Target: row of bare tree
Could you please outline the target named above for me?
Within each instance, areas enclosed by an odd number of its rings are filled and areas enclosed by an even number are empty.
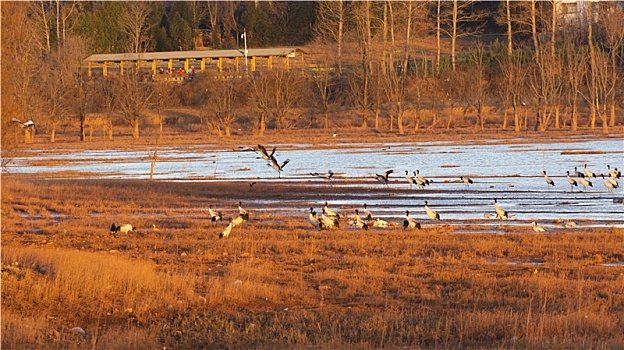
[[[2,24],[15,30],[2,30],[2,49],[5,62],[2,66],[2,146],[15,142],[19,129],[12,123],[12,119],[33,120],[46,130],[52,143],[59,128],[79,121],[81,140],[89,140],[96,121],[105,127],[111,140],[116,118],[131,126],[133,137],[138,138],[146,114],[158,115],[161,134],[166,109],[180,106],[195,108],[203,121],[218,135],[230,136],[233,125],[263,134],[268,129],[305,128],[316,125],[327,129],[344,124],[343,115],[358,113],[363,128],[388,129],[403,134],[408,128],[435,127],[453,128],[456,118],[474,110],[474,127],[484,129],[492,107],[502,115],[501,128],[508,129],[512,120],[515,131],[531,128],[541,131],[568,126],[575,131],[584,120],[593,129],[599,124],[605,133],[616,124],[617,109],[622,108],[624,15],[618,3],[601,3],[585,7],[587,22],[562,27],[557,24],[556,1],[551,2],[550,12],[536,2],[504,2],[499,17],[508,28],[506,45],[496,42],[486,45],[476,41],[466,50],[456,51],[457,38],[480,29],[474,16],[484,15],[470,10],[471,2],[351,2],[336,1],[318,3],[317,35],[327,41],[327,52],[313,56],[312,68],[302,72],[276,69],[245,77],[226,78],[217,74],[199,74],[192,82],[180,84],[153,81],[141,71],[87,82],[80,62],[89,54],[89,41],[63,31],[54,48],[43,45],[37,28],[22,25],[32,20],[32,8],[16,3],[2,4]],[[435,47],[432,54],[412,49],[416,40],[428,31],[433,6]],[[450,48],[442,49],[442,36],[448,36]],[[139,46],[141,39],[132,41]]]

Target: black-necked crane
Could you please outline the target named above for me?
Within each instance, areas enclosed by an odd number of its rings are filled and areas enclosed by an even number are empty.
[[[545,169],[543,172],[543,175],[547,183],[547,185],[551,186],[555,186],[555,184],[553,180],[547,175]]]
[[[422,182],[426,185],[429,185],[431,181],[425,178],[421,175],[420,174],[418,168],[416,171],[416,179]]]
[[[326,202],[325,201],[323,209],[323,213],[330,217],[334,217],[338,219],[340,219],[340,215],[335,211],[332,209],[328,207],[328,203]]]
[[[496,198],[494,198],[494,207],[497,214],[497,219],[506,219],[508,218],[508,214],[506,210],[503,209],[499,206]]]
[[[584,164],[584,169],[585,175],[589,178],[594,177],[592,178],[596,178],[596,174],[591,171],[587,168],[587,164]]]
[[[314,212],[314,208],[311,207],[310,210],[309,219],[311,223],[316,229],[321,230],[323,229],[323,224],[322,222],[315,211]]]
[[[429,185],[429,181],[423,177],[419,174],[418,170],[413,172],[416,183],[420,189],[425,189],[423,188],[427,185]]]
[[[583,177],[578,177],[577,179],[585,189],[588,187],[593,187],[592,182],[590,180],[586,179]]]
[[[209,205],[208,211],[211,217],[211,221],[214,222],[218,221],[222,219],[222,215],[221,212],[218,211],[213,209],[212,206],[213,205]]]
[[[281,178],[281,172],[282,172],[284,167],[290,162],[290,159],[287,159],[280,165],[274,156],[269,160],[272,162],[268,165],[270,166],[278,172],[278,177]]]
[[[620,176],[618,168],[616,168],[613,170],[612,171],[610,165],[607,165],[608,175],[610,177],[615,178],[619,178]]]
[[[18,123],[18,125],[22,128],[27,128],[35,126],[35,123],[31,120],[26,121],[28,122],[23,122],[20,120],[16,118],[12,118],[12,121]]]
[[[248,211],[243,208],[242,207],[242,203],[243,202],[239,201],[238,206],[239,214],[242,215],[248,215]]]
[[[370,210],[368,210],[366,202],[364,205],[364,218],[369,221],[373,220],[372,219],[372,214]]]
[[[329,170],[326,174],[316,172],[312,173],[308,173],[312,176],[320,178],[326,180],[331,180],[334,174],[335,173],[331,170]]]
[[[616,180],[611,178],[612,177],[606,178],[605,179],[604,173],[602,176],[603,182],[608,191],[611,192],[611,191],[616,189],[619,185],[619,184]]]
[[[263,160],[269,161],[273,158],[275,153],[276,147],[273,147],[273,148],[270,154],[267,152],[266,148],[262,145],[258,144],[258,148],[261,154]]]
[[[249,218],[248,214],[239,214],[239,215],[230,221],[232,225],[232,227],[239,226],[249,219],[247,218]]]
[[[416,184],[416,180],[413,177],[409,176],[408,170],[405,171],[405,176],[407,180],[408,184],[409,182],[410,189],[412,189],[412,185]]]
[[[231,232],[233,227],[233,226],[231,219],[229,223],[226,227],[220,234],[219,236],[220,240],[222,238],[227,238]]]
[[[326,216],[325,214],[321,214],[321,219],[323,226],[329,229],[339,228],[339,221],[337,217],[335,216]]]
[[[571,187],[571,191],[573,191],[573,187],[577,187],[578,186],[577,181],[570,177],[569,171],[567,171],[567,180],[569,183]]]
[[[424,203],[424,207],[427,214],[430,219],[435,220],[440,220],[440,215],[435,211],[428,206],[428,203],[425,199]]]
[[[376,180],[383,184],[387,184],[389,181],[389,175],[394,172],[393,171],[392,169],[388,170],[385,173],[381,174],[376,174]]]
[[[574,167],[574,171],[576,175],[577,178],[584,178],[585,176],[583,172],[578,171],[577,167]]]
[[[542,227],[537,225],[538,224],[534,221],[532,222],[533,230],[537,233],[542,233],[547,231]]]
[[[408,229],[406,228],[415,229],[421,229],[421,226],[419,222],[409,216],[409,212],[407,209],[405,213],[405,218],[403,222],[403,229]]]
[[[461,181],[467,186],[465,187],[469,187],[470,184],[473,184],[473,180],[471,178],[460,176],[460,181]]]
[[[354,223],[354,227],[355,226],[361,229],[367,230],[368,228],[368,224],[360,217],[358,209],[355,209]]]

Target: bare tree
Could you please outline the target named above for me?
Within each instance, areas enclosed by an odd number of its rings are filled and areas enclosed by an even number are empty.
[[[272,73],[274,88],[273,113],[275,117],[277,129],[282,130],[290,127],[289,117],[302,96],[302,92],[303,88],[299,74],[292,70],[278,69],[274,69]]]
[[[267,121],[271,113],[272,87],[271,80],[268,76],[263,74],[256,77],[252,77],[249,83],[251,90],[251,98],[255,107],[255,108],[259,115],[258,124],[257,126],[259,135],[263,136],[267,126]]]
[[[354,69],[348,80],[350,85],[352,98],[361,109],[362,117],[362,128],[368,128],[368,118],[370,103],[370,87],[372,72],[372,62],[373,62],[371,46],[372,46],[372,29],[371,2],[365,1],[366,2],[357,3],[354,9],[354,17],[356,18],[357,40],[360,57],[359,69]]]
[[[141,1],[133,1],[125,4],[124,9],[120,14],[118,24],[128,38],[127,51],[134,53],[145,52],[149,44],[149,25],[148,18],[152,8],[149,3]]]
[[[511,105],[514,117],[514,127],[516,133],[520,132],[522,123],[520,118],[522,106],[524,106],[523,99],[523,93],[525,89],[525,82],[524,78],[527,73],[527,67],[525,53],[521,50],[516,50],[511,57],[496,57],[502,77],[502,84],[498,87],[498,92],[503,102],[504,115],[502,128],[505,129],[507,125],[507,108]]]
[[[537,101],[537,110],[535,130],[545,131],[548,127],[553,116],[558,121],[561,99],[563,92],[563,78],[562,65],[557,56],[553,59],[550,55],[546,55],[541,51],[535,58],[533,68],[529,74],[529,86]]]
[[[113,130],[112,115],[118,108],[119,101],[116,98],[117,82],[117,76],[110,75],[95,82],[95,88],[96,92],[93,96],[96,107],[94,108],[103,113],[103,123],[105,127],[105,134],[107,134],[108,140],[113,140]],[[89,123],[90,135],[92,135],[93,123]]]
[[[476,46],[470,51],[471,63],[468,69],[469,73],[467,83],[463,94],[463,98],[467,105],[475,109],[477,113],[477,119],[475,124],[475,128],[481,127],[482,131],[484,129],[485,117],[483,113],[483,109],[486,103],[487,93],[490,83],[487,77],[487,72],[489,63],[486,54],[485,46],[479,41]]]
[[[143,118],[143,113],[148,107],[152,103],[152,99],[154,95],[153,84],[146,82],[146,77],[141,74],[138,70],[134,69],[129,74],[125,74],[116,78],[116,83],[113,92],[118,107],[121,113],[122,119],[128,123],[132,129],[132,137],[137,140],[140,136],[140,125]]]
[[[75,97],[80,86],[79,75],[81,62],[86,57],[84,46],[78,38],[67,39],[58,49],[50,55],[48,60],[42,63],[42,67],[41,72],[38,76],[40,89],[39,96],[41,103],[41,115],[45,116],[48,125],[50,129],[50,141],[54,143],[57,129],[61,124],[69,121],[70,117],[77,114],[75,109],[76,105]]]
[[[220,47],[221,43],[221,32],[219,28],[220,6],[222,2],[218,1],[207,1],[206,3],[208,16],[210,24],[211,32],[211,43],[213,48]]]
[[[624,12],[621,7],[621,2],[614,2],[610,3],[606,2],[597,4],[600,6],[598,19],[600,19],[597,24],[604,39],[604,49],[609,53],[609,59],[607,63],[606,70],[607,75],[602,79],[607,79],[606,83],[608,92],[608,96],[606,96],[609,112],[609,126],[615,126],[617,93],[617,87],[621,80],[621,64],[623,59],[622,50],[624,42]]]
[[[1,115],[2,121],[1,127],[2,137],[0,137],[2,144],[2,150],[7,150],[14,146],[18,143],[22,132],[24,132],[24,142],[31,143],[33,134],[28,133],[13,121],[14,118],[25,122],[32,118],[35,123],[40,122],[35,113],[39,99],[32,98],[36,93],[37,81],[36,83],[37,70],[32,69],[32,63],[40,60],[34,33],[35,20],[29,14],[29,7],[34,5],[18,2],[4,2],[0,8],[1,12],[2,58],[4,64],[0,65],[1,71],[0,75],[2,88],[1,99],[2,111]]]
[[[51,29],[53,13],[52,7],[48,1],[40,0],[37,2],[30,2],[31,12],[37,20],[32,23],[32,30],[37,42],[42,50],[47,53],[51,53]]]
[[[574,132],[578,129],[579,101],[582,89],[585,75],[588,68],[588,51],[586,47],[579,47],[571,40],[567,40],[564,44],[564,62],[567,74],[567,82],[568,88],[566,89],[571,109],[571,128]]]
[[[451,8],[442,7],[440,1],[438,1],[438,30],[448,36],[451,40],[451,62],[453,71],[456,71],[456,47],[458,38],[468,35],[472,35],[483,30],[483,23],[482,19],[486,17],[486,12],[478,11],[473,8],[475,1],[471,0],[464,1],[452,0]]]
[[[154,85],[153,90],[153,95],[152,102],[150,107],[156,110],[159,126],[159,139],[163,138],[164,128],[164,123],[165,117],[163,113],[163,109],[169,106],[169,102],[172,94],[174,90],[174,85],[165,82],[158,84]]]
[[[391,122],[391,131],[392,129],[392,121],[395,115],[396,116],[398,132],[402,135],[404,134],[404,123],[403,118],[406,107],[406,87],[408,83],[405,80],[409,78],[406,74],[402,74],[396,69],[392,63],[389,63],[384,66],[385,72],[381,76],[383,84],[380,86],[385,93],[385,99],[388,103]]]
[[[78,12],[78,5],[81,3],[75,0],[69,1],[55,0],[56,10],[56,28],[57,44],[59,45],[63,44],[67,36],[69,21],[69,19],[73,13],[74,14]]]
[[[315,97],[314,101],[320,110],[323,116],[323,123],[325,131],[329,129],[329,115],[334,105],[335,97],[334,90],[335,86],[329,66],[329,58],[325,57],[318,65],[319,69],[313,74],[312,79],[315,93],[314,96]]]
[[[314,29],[318,36],[324,40],[328,39],[336,42],[336,61],[339,74],[342,73],[342,53],[345,24],[347,20],[347,8],[343,0],[336,1],[322,1],[318,3],[317,16],[317,20]]]
[[[231,126],[236,120],[236,112],[239,106],[243,103],[242,99],[244,95],[240,90],[240,82],[236,79],[225,78],[224,80],[219,81],[215,84],[211,84],[208,90],[208,106],[213,110],[213,118],[209,118],[209,123],[213,129],[217,132],[219,136],[231,136]]]

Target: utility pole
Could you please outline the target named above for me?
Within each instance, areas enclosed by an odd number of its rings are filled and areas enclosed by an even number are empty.
[[[244,29],[244,33],[242,35],[241,33],[241,38],[245,39],[244,40],[244,49],[245,61],[245,65],[246,71],[245,72],[247,75],[248,69],[248,53],[246,39],[246,29]]]

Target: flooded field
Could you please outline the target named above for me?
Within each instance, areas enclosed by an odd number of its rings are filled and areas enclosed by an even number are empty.
[[[253,191],[271,191],[271,184],[286,183],[305,185],[308,190],[291,199],[263,199],[261,195],[246,201],[247,206],[285,215],[307,215],[308,208],[315,207],[319,213],[323,201],[350,214],[365,203],[374,215],[392,221],[399,221],[406,209],[416,218],[427,223],[423,206],[425,200],[440,214],[443,224],[490,228],[503,222],[486,218],[487,214],[494,214],[493,199],[497,198],[499,203],[511,216],[504,225],[526,225],[535,220],[551,232],[559,230],[566,221],[573,221],[580,227],[624,227],[624,209],[621,185],[615,189],[608,189],[603,182],[602,174],[608,177],[607,164],[613,169],[624,169],[624,143],[621,139],[603,140],[572,140],[548,143],[532,143],[520,138],[516,141],[466,142],[433,142],[342,144],[338,143],[320,148],[307,144],[269,145],[277,148],[275,155],[279,163],[290,160],[280,174],[261,158],[256,145],[245,145],[232,149],[218,149],[211,145],[191,147],[159,147],[154,180],[179,181],[218,181],[239,182],[245,186],[256,181]],[[54,177],[121,179],[148,179],[150,166],[149,150],[114,150],[48,152],[34,151],[29,155],[14,159],[3,171]],[[405,176],[406,170],[411,177],[417,171],[431,182],[423,188],[410,186]],[[583,187],[575,175],[575,168],[582,173],[585,167],[598,175],[590,179],[592,187]],[[389,169],[393,170],[386,185],[376,181],[376,174],[382,174]],[[314,176],[310,173],[327,174],[330,170],[335,173],[330,180]],[[566,177],[568,170],[578,184],[575,188],[570,185]],[[460,181],[461,176],[471,178],[474,184],[466,185]],[[548,185],[543,175],[544,170],[556,185]]]

